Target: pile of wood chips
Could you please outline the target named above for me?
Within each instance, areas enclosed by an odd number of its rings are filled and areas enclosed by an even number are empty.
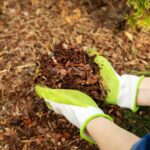
[[[98,102],[103,101],[106,94],[106,93],[101,84],[99,81],[100,81],[98,74],[99,72],[98,65],[94,64],[91,58],[88,58],[85,53],[81,48],[71,45],[73,44],[68,44],[64,42],[62,42],[56,46],[55,47],[49,55],[46,55],[41,59],[38,71],[39,72],[37,78],[35,79],[35,83],[37,83],[48,86],[48,87],[53,88],[74,89],[79,90],[89,95],[95,100]]]

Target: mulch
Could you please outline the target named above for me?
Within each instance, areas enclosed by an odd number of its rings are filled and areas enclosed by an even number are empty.
[[[70,88],[80,90],[90,95],[99,105],[103,110],[114,118],[115,122],[132,132],[136,133],[137,127],[137,123],[144,134],[150,131],[149,126],[145,123],[138,124],[134,119],[124,121],[125,119],[124,114],[127,110],[114,106],[108,106],[103,103],[104,96],[98,82],[99,78],[97,74],[97,67],[88,59],[84,53],[84,49],[88,47],[96,48],[100,54],[107,58],[112,64],[115,69],[119,74],[128,73],[150,76],[150,33],[132,30],[125,24],[124,16],[129,10],[126,6],[124,1],[119,1],[114,0],[110,1],[96,0],[93,1],[89,0],[84,1],[72,0],[56,0],[50,1],[26,0],[22,1],[16,0],[6,0],[0,2],[0,149],[7,150],[31,150],[35,149],[39,150],[43,149],[58,150],[73,150],[78,149],[94,150],[98,149],[97,146],[88,143],[80,138],[78,129],[67,121],[64,117],[56,114],[47,108],[44,102],[35,95],[34,88],[35,83],[40,83],[49,87],[56,88]],[[144,118],[150,119],[147,115],[149,115],[149,108],[145,108],[136,113],[137,117],[141,120]],[[61,41],[65,41],[58,46],[57,46]],[[136,126],[136,130],[132,127]]]
[[[79,90],[87,94],[92,97],[92,98],[98,102],[103,101],[106,95],[106,92],[102,85],[99,74],[99,69],[98,67],[91,58],[88,58],[85,53],[83,49],[64,42],[60,42],[62,43],[57,44],[54,48],[48,56],[48,54],[42,57],[40,61],[39,67],[37,69],[37,76],[35,80],[35,84],[39,84],[47,86],[51,88],[55,88],[72,89]]]

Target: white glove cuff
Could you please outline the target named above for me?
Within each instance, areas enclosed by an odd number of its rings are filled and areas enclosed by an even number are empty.
[[[134,113],[135,112],[139,109],[138,108],[136,104],[136,100],[138,91],[140,84],[144,77],[143,76],[139,77],[133,75],[129,75],[125,74],[121,76],[120,79],[119,94],[117,99],[117,103],[119,106],[131,109]]]

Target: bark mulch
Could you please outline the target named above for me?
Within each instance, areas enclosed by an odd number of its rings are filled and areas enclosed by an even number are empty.
[[[124,1],[90,0],[85,0],[81,1],[75,0],[26,0],[22,1],[18,0],[1,0],[0,3],[0,149],[5,150],[71,150],[97,150],[97,146],[88,143],[80,138],[78,129],[67,121],[64,117],[56,114],[47,108],[44,102],[35,95],[34,88],[35,83],[40,83],[49,87],[56,88],[70,88],[80,90],[90,95],[99,105],[104,111],[113,117],[115,122],[124,128],[140,136],[142,136],[150,131],[150,112],[149,108],[143,107],[135,114],[128,110],[120,108],[116,106],[109,105],[105,105],[103,101],[105,93],[98,82],[99,78],[97,74],[97,68],[85,54],[83,50],[89,47],[96,48],[100,54],[107,58],[112,64],[115,69],[119,74],[128,73],[150,76],[150,33],[146,33],[141,31],[137,31],[129,29],[124,19],[125,15],[129,10]],[[54,46],[62,41],[66,41],[58,46]]]
[[[64,42],[62,42],[55,46],[54,51],[53,49],[49,55],[47,55],[43,56],[37,69],[37,76],[35,80],[35,84],[37,83],[43,85],[45,85],[51,88],[52,88],[75,89],[83,92],[89,95],[95,100],[97,100],[97,102],[103,101],[106,94],[105,90],[102,87],[102,85],[100,81],[98,73],[99,73],[99,70],[96,64],[95,65],[91,58],[90,60],[86,55],[83,49]]]

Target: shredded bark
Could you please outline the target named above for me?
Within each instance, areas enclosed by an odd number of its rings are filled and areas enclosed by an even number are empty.
[[[39,71],[38,75],[39,74],[35,80],[35,83],[39,83],[40,84],[45,85],[51,88],[52,88],[75,89],[84,92],[90,96],[95,100],[99,101],[99,102],[104,100],[106,94],[104,89],[102,89],[102,85],[100,85],[100,81],[98,73],[99,73],[99,69],[98,69],[97,65],[92,62],[92,59],[88,58],[82,48],[77,47],[72,45],[73,44],[68,44],[64,42],[62,42],[56,46],[50,55],[46,55],[41,58],[40,62]]]
[[[96,48],[99,53],[108,59],[119,74],[127,73],[150,76],[150,33],[131,30],[126,23],[125,16],[129,9],[126,4],[126,1],[106,0],[15,0],[1,0],[0,3],[0,149],[5,150],[94,150],[98,149],[96,145],[93,145],[80,138],[79,130],[65,119],[63,116],[56,114],[47,108],[44,101],[40,99],[35,94],[34,88],[35,82],[55,88],[72,88],[83,91],[92,97],[98,104],[103,111],[114,118],[115,123],[137,135],[142,136],[150,131],[150,109],[145,107],[141,108],[137,113],[133,113],[129,110],[124,109],[114,105],[104,105],[102,91],[104,89],[99,86],[97,73],[98,73],[97,67],[84,54],[83,49],[86,47]],[[66,41],[66,45],[56,47],[54,46],[62,41]]]

